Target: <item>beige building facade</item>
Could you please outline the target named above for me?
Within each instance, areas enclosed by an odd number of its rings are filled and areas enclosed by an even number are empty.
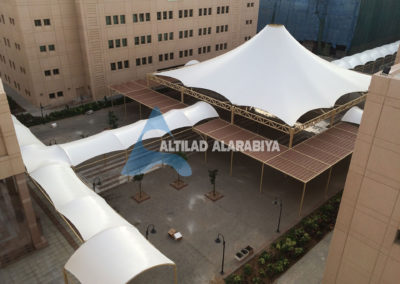
[[[0,74],[3,81],[31,103],[37,106],[48,107],[78,102],[84,99],[101,99],[108,94],[108,85],[129,80],[144,78],[146,73],[182,65],[193,59],[201,61],[214,57],[238,46],[256,34],[258,18],[259,0],[103,0],[53,1],[49,0],[33,1],[2,0],[0,8]]]
[[[3,85],[0,79],[0,209],[2,217],[0,220],[0,267],[5,265],[16,258],[34,249],[40,248],[46,245],[46,241],[41,234],[33,208],[29,191],[26,181],[25,170],[21,155],[6,96],[3,89]]]
[[[400,64],[393,66],[390,75],[385,75],[380,73],[373,76],[349,171],[326,265],[323,283],[328,284],[338,283],[343,284],[356,284],[375,283],[396,284],[400,283],[400,118]],[[399,51],[397,61],[399,62]]]

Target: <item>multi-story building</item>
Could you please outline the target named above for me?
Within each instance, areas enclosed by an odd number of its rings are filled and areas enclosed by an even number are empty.
[[[400,283],[400,142],[400,63],[393,66],[389,75],[377,74],[373,76],[348,175],[327,261],[323,284],[340,283],[349,283],[353,284],[376,283],[395,284]],[[400,58],[400,50],[397,56],[397,63]]]
[[[41,234],[33,208],[30,195],[24,174],[25,170],[21,155],[7,100],[1,80],[0,81],[0,210],[1,214],[0,243],[0,267],[7,264],[14,259],[36,248],[40,248],[46,245],[46,241]]]
[[[50,0],[34,1],[3,0],[0,9],[0,75],[4,82],[36,106],[53,106],[67,104],[86,98],[101,99],[108,94],[108,85],[134,79],[144,78],[146,73],[182,65],[193,59],[201,61],[214,57],[238,46],[256,34],[258,15],[259,0],[114,0],[97,0],[54,1]]]

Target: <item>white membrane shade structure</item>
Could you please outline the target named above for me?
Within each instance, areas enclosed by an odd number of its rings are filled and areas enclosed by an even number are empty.
[[[145,271],[150,267],[155,267],[165,265],[174,265],[174,263],[162,254],[155,248],[132,226],[123,226],[107,230],[95,236],[81,246],[71,257],[64,267],[82,282],[80,283],[89,284],[118,284],[127,283],[136,276]]]
[[[399,50],[400,41],[398,41],[393,43],[385,45],[359,53],[349,56],[344,57],[338,60],[332,61],[332,63],[338,66],[348,69],[352,69],[360,65],[365,65],[366,63],[376,61],[377,59],[386,57],[386,56],[395,54]]]
[[[347,70],[329,62],[313,54],[296,41],[282,25],[269,25],[250,40],[238,47],[218,57],[196,64],[177,69],[157,73],[154,75],[170,77],[179,80],[187,87],[201,88],[211,90],[220,94],[225,97],[233,104],[254,107],[267,111],[276,116],[292,127],[304,113],[316,109],[333,107],[338,98],[348,93],[367,91],[370,84],[371,77],[357,72]]]
[[[140,136],[146,122],[146,120],[142,120],[132,124],[113,130],[107,130],[95,135],[64,144],[46,146],[41,142],[24,126],[17,120],[13,117],[17,136],[21,149],[23,160],[29,174],[42,166],[53,163],[65,164],[75,166],[81,163],[97,156],[115,151],[124,150],[135,144]],[[185,127],[191,127],[203,120],[219,116],[213,107],[204,102],[198,102],[186,108],[171,110],[164,114],[164,118],[170,130],[171,131]],[[150,131],[142,138],[147,139],[161,137],[167,133],[161,131]]]
[[[346,113],[342,118],[341,120],[343,121],[352,123],[360,125],[363,113],[363,111],[361,108],[357,107],[354,107],[352,108],[346,112]]]
[[[57,211],[75,227],[84,243],[73,255],[68,262],[65,268],[77,277],[81,283],[126,283],[137,275],[156,266],[163,265],[174,265],[174,263],[163,255],[142,236],[138,230],[131,225],[117,213],[98,195],[89,188],[75,173],[71,167],[99,155],[128,148],[137,142],[147,120],[142,120],[127,126],[112,130],[104,131],[96,135],[66,144],[46,146],[33,135],[30,130],[13,117],[14,124],[24,163],[33,181],[40,186]],[[172,110],[164,114],[164,119],[171,131],[183,127],[191,127],[202,120],[219,116],[213,107],[203,102],[199,102],[194,105],[178,110]],[[160,131],[152,131],[145,134],[144,139],[161,137],[167,133]]]

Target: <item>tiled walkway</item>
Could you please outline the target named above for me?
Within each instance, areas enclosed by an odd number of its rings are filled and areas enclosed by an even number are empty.
[[[40,218],[45,238],[48,242],[48,246],[46,248],[36,251],[5,267],[0,269],[0,283],[14,284],[23,284],[27,283],[32,284],[44,284],[49,283],[53,284],[64,283],[62,270],[69,257],[71,256],[74,250],[40,207],[33,201],[35,210]],[[72,278],[70,283],[75,283]]]

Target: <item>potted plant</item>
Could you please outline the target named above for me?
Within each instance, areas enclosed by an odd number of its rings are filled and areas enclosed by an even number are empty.
[[[222,194],[216,191],[216,179],[218,171],[218,169],[213,169],[215,170],[208,170],[210,182],[213,188],[214,189],[210,192],[206,194],[206,197],[213,201],[216,201],[222,198],[223,196]]]
[[[187,185],[182,179],[178,171],[177,174],[177,179],[173,182],[170,185],[176,189],[179,190],[187,186]],[[174,153],[186,161],[188,160],[186,153],[182,152],[176,152],[178,153]]]
[[[138,183],[139,188],[139,192],[135,194],[132,198],[137,202],[140,203],[150,198],[150,196],[144,192],[142,190],[142,181],[144,177],[144,174],[138,174],[133,177],[133,181]]]

